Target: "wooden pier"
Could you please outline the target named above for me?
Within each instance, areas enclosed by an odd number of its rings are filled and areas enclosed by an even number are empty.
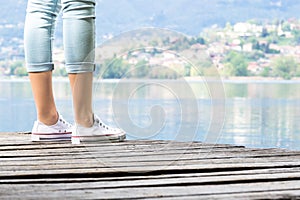
[[[237,146],[167,141],[128,141],[120,143],[84,144],[74,146],[69,143],[31,143],[29,134],[9,133],[0,133],[0,199],[175,199],[256,199],[300,199],[300,152],[280,149],[253,149]]]

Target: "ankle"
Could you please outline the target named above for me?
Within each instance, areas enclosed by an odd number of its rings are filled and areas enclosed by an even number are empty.
[[[76,120],[76,123],[84,127],[92,127],[94,123],[94,119],[93,115],[87,115],[85,116],[80,116],[76,117],[75,122]]]
[[[45,114],[41,113],[38,114],[38,120],[44,124],[48,126],[49,126],[53,125],[57,123],[59,117],[57,112],[53,113],[48,114],[50,113]]]

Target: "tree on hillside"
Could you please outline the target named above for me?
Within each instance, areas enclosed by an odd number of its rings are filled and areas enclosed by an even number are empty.
[[[27,70],[24,66],[23,67],[19,67],[15,69],[15,72],[14,72],[16,76],[21,76],[19,77],[26,76],[28,75]]]
[[[147,77],[149,76],[150,66],[149,66],[147,61],[146,60],[142,60],[140,61],[136,64],[136,65],[131,68],[130,75],[131,77],[142,78]]]
[[[276,58],[276,59],[272,61],[272,65],[274,69],[275,76],[277,76],[281,77],[285,79],[289,79],[296,74],[297,70],[297,69],[299,65],[295,60],[293,57],[287,57],[281,56],[283,57]]]
[[[291,31],[291,26],[289,22],[285,21],[282,23],[282,30],[285,31]]]
[[[264,38],[268,36],[269,36],[269,34],[267,28],[264,27],[261,34],[261,37]]]
[[[204,38],[202,37],[191,37],[193,38],[189,39],[189,44],[190,46],[196,44],[200,44],[204,45],[206,43]]]
[[[244,54],[234,51],[230,51],[225,58],[224,62],[225,66],[225,73],[230,76],[248,76],[248,69],[247,71],[248,64],[246,56]]]
[[[292,33],[294,36],[294,40],[295,44],[299,45],[300,43],[300,30],[293,30]]]
[[[129,74],[127,74],[129,67],[127,63],[126,64],[122,58],[113,57],[115,58],[111,60],[111,59],[106,60],[104,65],[103,65],[101,69],[102,73],[99,74],[102,74],[102,78],[117,79],[123,78],[127,76]]]
[[[25,76],[27,75],[27,73],[26,69],[24,65],[24,61],[17,61],[13,62],[10,66],[10,71],[9,75]]]

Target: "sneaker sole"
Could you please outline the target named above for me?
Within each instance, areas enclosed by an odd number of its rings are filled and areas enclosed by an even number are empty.
[[[88,142],[88,143],[103,142],[121,142],[125,140],[126,138],[126,134],[121,134],[119,135],[110,135],[92,136],[72,136],[72,144],[78,144]]]
[[[53,133],[49,134],[45,133],[44,134],[40,133],[32,133],[31,136],[31,141],[34,142],[42,142],[61,141],[70,141],[72,136],[72,133],[70,132],[66,132],[68,133]]]

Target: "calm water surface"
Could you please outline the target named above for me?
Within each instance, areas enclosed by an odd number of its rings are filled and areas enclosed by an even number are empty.
[[[211,91],[206,83],[199,81],[186,83],[175,81],[152,82],[130,81],[120,82],[106,81],[95,83],[94,91],[94,108],[96,113],[109,124],[120,126],[128,132],[129,139],[158,139],[188,141],[192,140],[241,145],[249,147],[270,148],[278,147],[296,150],[300,150],[300,82],[254,82],[248,83],[224,82],[224,97],[221,93],[216,99],[212,99]],[[0,132],[30,131],[36,115],[30,85],[28,81],[0,81]],[[54,81],[55,97],[57,101],[57,106],[64,118],[73,123],[73,118],[70,87],[66,81]]]

